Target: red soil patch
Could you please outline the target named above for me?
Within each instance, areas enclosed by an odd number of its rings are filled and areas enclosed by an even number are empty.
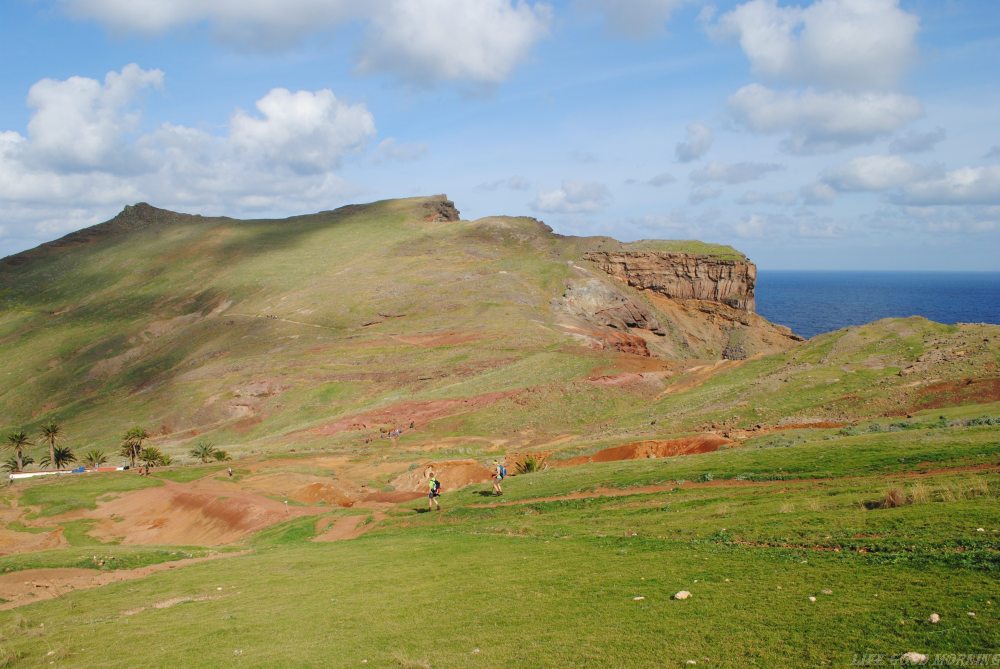
[[[99,504],[96,510],[84,512],[82,516],[99,520],[91,534],[96,538],[107,540],[120,538],[124,544],[158,544],[214,546],[232,543],[269,526],[298,516],[316,514],[320,509],[289,506],[285,503],[256,494],[245,492],[235,486],[222,483],[200,481],[188,486],[167,482],[163,486],[136,491]]]
[[[512,396],[514,392],[495,392],[467,398],[424,401],[406,401],[388,407],[346,417],[325,425],[309,430],[310,434],[329,436],[350,429],[366,429],[372,426],[405,426],[411,423],[423,424],[436,419],[468,412],[487,407],[502,399]]]
[[[61,528],[48,532],[37,533],[29,532],[19,532],[0,527],[0,555],[6,555],[14,553],[31,552],[59,548],[68,545],[65,539]]]
[[[443,490],[451,491],[473,483],[479,483],[491,480],[491,470],[475,460],[428,462],[419,467],[406,472],[391,481],[391,485],[398,491],[412,493],[420,492],[425,494],[428,488],[427,477],[427,472],[433,469],[437,478],[440,482]]]
[[[335,504],[342,507],[353,507],[354,501],[333,485],[325,483],[313,482],[295,491],[291,497],[295,500],[310,504],[317,504],[322,503]]]
[[[913,406],[913,410],[931,409],[973,403],[986,403],[1000,401],[1000,377],[974,379],[970,378],[957,381],[948,381],[929,385],[922,389]]]
[[[6,610],[48,599],[58,597],[74,590],[90,588],[113,583],[137,579],[159,572],[211,560],[245,555],[246,551],[245,552],[220,553],[198,558],[190,558],[128,570],[101,571],[90,569],[62,568],[24,570],[0,575],[0,597],[8,601],[0,603],[0,610]]]
[[[605,449],[591,455],[572,458],[552,463],[555,467],[572,466],[594,462],[605,462],[677,456],[711,452],[735,442],[715,434],[704,434],[696,437],[667,440],[649,440],[631,443]]]

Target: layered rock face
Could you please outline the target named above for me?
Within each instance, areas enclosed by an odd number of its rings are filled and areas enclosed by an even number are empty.
[[[755,312],[754,292],[756,279],[756,266],[747,260],[730,260],[706,256],[655,251],[596,251],[586,253],[586,258],[596,263],[602,270],[629,285],[642,290],[649,290],[672,299],[693,299],[720,303],[742,311]]]

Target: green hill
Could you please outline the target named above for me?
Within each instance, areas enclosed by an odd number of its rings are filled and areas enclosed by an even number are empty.
[[[872,415],[902,414],[935,401],[932,380],[981,379],[943,403],[995,398],[999,344],[993,327],[945,327],[920,320],[892,321],[826,335],[801,346],[759,317],[717,304],[670,299],[617,282],[583,257],[591,251],[670,251],[729,261],[746,259],[732,248],[691,242],[619,243],[612,239],[561,237],[535,219],[498,217],[462,222],[449,201],[439,196],[372,203],[288,219],[246,221],[185,215],[138,204],[103,224],[0,262],[0,353],[5,361],[0,400],[0,428],[36,430],[44,420],[57,419],[77,452],[90,448],[115,449],[121,434],[134,424],[146,427],[157,446],[182,459],[194,441],[207,438],[237,454],[340,448],[358,451],[381,429],[403,428],[403,452],[446,441],[493,452],[545,448],[555,441],[578,453],[616,441],[654,438],[717,427],[741,429],[792,422],[845,421]],[[654,324],[601,321],[602,307],[622,303]],[[751,355],[780,354],[748,361],[720,361],[732,347]]]

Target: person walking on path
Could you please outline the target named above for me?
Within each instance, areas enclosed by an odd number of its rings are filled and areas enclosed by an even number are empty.
[[[432,469],[428,474],[428,490],[429,510],[433,510],[435,507],[440,510],[440,504],[437,498],[440,496],[440,483],[437,479],[435,474]]]
[[[504,465],[497,460],[493,460],[494,467],[493,478],[493,482],[492,482],[495,495],[499,496],[503,495],[501,484],[507,473]]]

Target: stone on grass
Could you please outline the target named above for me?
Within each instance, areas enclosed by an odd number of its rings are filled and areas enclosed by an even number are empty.
[[[911,664],[915,665],[928,663],[928,656],[923,654],[911,651],[904,654],[900,657],[901,664]]]
[[[696,665],[697,663],[697,661],[692,659],[690,659],[686,661],[686,665]]]
[[[634,598],[633,596],[633,601],[641,601],[645,599],[645,597],[643,596],[635,596]]]
[[[810,602],[816,602],[817,600],[818,599],[814,596],[810,596],[809,599]]]
[[[932,613],[928,619],[929,624],[930,623],[935,624],[939,623],[940,619],[940,615],[936,613]]]
[[[678,600],[684,600],[690,597],[691,593],[687,591],[682,590],[673,595],[673,599]]]
[[[966,614],[970,617],[976,617],[976,616],[975,612],[971,612],[971,611]]]
[[[821,592],[822,594],[827,595],[832,595],[833,593],[834,592],[830,589],[823,589]]]

